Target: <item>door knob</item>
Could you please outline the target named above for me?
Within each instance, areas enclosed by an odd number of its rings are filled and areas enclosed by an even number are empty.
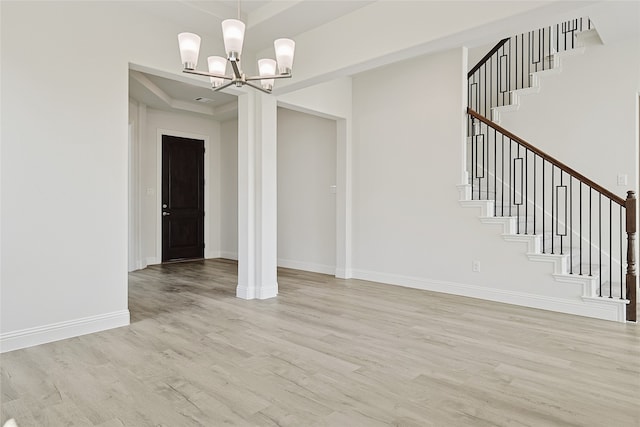
[[[163,208],[167,208],[168,207],[167,204],[163,204],[162,207]]]
[[[162,212],[162,215],[164,216],[168,216],[171,214],[168,212]]]

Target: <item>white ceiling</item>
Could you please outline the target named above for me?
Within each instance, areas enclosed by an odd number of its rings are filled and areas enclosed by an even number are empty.
[[[240,2],[241,18],[246,24],[245,49],[257,52],[270,46],[274,39],[281,37],[291,38],[339,18],[374,2],[370,0],[244,0]],[[206,79],[195,83],[193,79],[164,74],[156,75],[154,70],[137,68],[130,73],[130,97],[157,109],[174,111],[179,110],[201,114],[221,120],[225,120],[234,116],[236,108],[236,96],[210,90]],[[237,2],[233,0],[201,1],[186,0],[166,1],[138,1],[127,3],[149,14],[156,15],[169,22],[173,22],[185,31],[198,33],[203,37],[221,38],[221,20],[237,17]],[[619,15],[609,16],[608,8],[603,8],[606,14],[595,20],[599,33],[609,39],[638,32],[638,17],[631,13],[625,13],[625,8],[618,7]],[[212,100],[205,103],[195,101],[199,96]]]
[[[291,38],[317,27],[374,2],[373,0],[244,0],[240,2],[241,18],[246,25],[245,47],[253,51],[259,51],[270,46],[275,39],[283,37]],[[135,7],[142,9],[144,13],[156,15],[183,28],[183,31],[196,33],[202,36],[221,37],[221,23],[223,19],[237,18],[237,2],[232,0],[203,1],[181,0],[172,1],[149,1],[135,2]]]
[[[214,91],[206,87],[198,86],[184,82],[134,70],[130,70],[129,77],[129,93],[130,97],[152,108],[167,111],[177,111],[201,114],[217,120],[226,120],[236,116],[237,100],[236,96]]]
[[[284,37],[293,38],[297,35],[327,23],[373,2],[373,0],[242,0],[240,4],[241,18],[246,23],[245,48],[256,52],[270,46],[276,38]],[[236,96],[210,90],[203,85],[195,86],[184,80],[180,81],[137,70],[130,73],[129,85],[132,98],[153,108],[170,111],[182,111],[212,116],[219,120],[231,118],[235,114]],[[231,0],[203,1],[181,0],[173,1],[152,1],[132,2],[131,5],[146,14],[151,14],[178,25],[188,32],[193,32],[205,37],[214,37],[221,38],[221,23],[224,19],[237,18],[237,1]],[[205,103],[194,101],[199,97],[211,100]]]

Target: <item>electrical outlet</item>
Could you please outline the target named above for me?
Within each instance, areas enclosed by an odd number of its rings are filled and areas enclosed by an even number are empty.
[[[478,262],[477,260],[472,262],[472,271],[475,272],[480,272],[481,268],[481,264],[479,260]]]

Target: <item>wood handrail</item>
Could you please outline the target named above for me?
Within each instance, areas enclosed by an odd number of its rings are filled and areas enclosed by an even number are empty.
[[[470,78],[488,59],[501,47],[509,40],[509,38],[505,38],[499,42],[480,60],[468,73],[468,78]]]
[[[611,200],[624,207],[626,202],[624,198],[620,197],[591,180],[548,154],[493,122],[470,108],[467,108],[467,113],[476,119],[480,121],[523,146],[527,148],[530,151],[536,154],[570,175],[604,195],[611,199]]]

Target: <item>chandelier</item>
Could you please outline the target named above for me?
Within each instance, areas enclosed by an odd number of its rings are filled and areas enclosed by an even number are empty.
[[[219,56],[211,56],[207,58],[208,72],[196,70],[200,47],[201,38],[197,34],[184,32],[178,35],[180,54],[185,73],[210,77],[213,91],[218,91],[233,85],[240,87],[246,85],[266,93],[271,93],[275,79],[291,78],[292,67],[295,47],[295,43],[292,39],[281,38],[274,41],[276,60],[270,59],[258,59],[259,76],[246,76],[240,66],[240,59],[244,40],[245,24],[238,19],[227,19],[222,22],[222,29],[226,58]],[[231,75],[226,74],[227,63],[231,63],[232,71]],[[253,84],[254,81],[260,81],[260,85]],[[238,3],[238,17],[240,16]]]

